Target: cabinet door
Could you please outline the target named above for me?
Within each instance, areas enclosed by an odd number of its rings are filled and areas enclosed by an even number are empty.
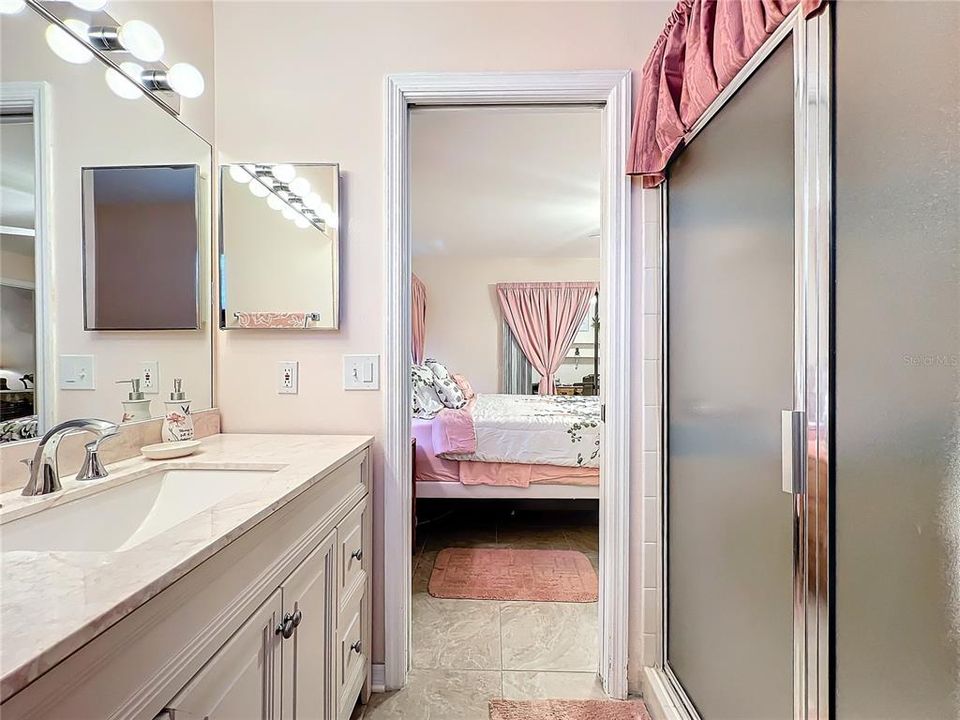
[[[336,532],[334,531],[298,566],[282,585],[284,612],[299,618],[299,622],[290,638],[284,640],[282,645],[283,665],[283,719],[288,720],[326,720],[333,717],[335,696],[332,654],[335,625]]]
[[[281,664],[279,641],[276,629],[281,619],[282,607],[282,593],[278,589],[207,663],[166,708],[173,720],[196,718],[207,720],[278,720],[280,716],[280,698],[279,687]]]

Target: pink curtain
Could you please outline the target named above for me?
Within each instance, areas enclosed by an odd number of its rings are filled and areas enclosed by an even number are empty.
[[[826,0],[681,0],[671,14],[642,70],[640,91],[637,101],[628,160],[628,173],[642,176],[643,187],[654,188],[663,181],[665,168],[688,132],[707,108],[794,8],[802,2],[804,15],[808,16],[817,11]]]
[[[591,298],[597,290],[598,283],[503,283],[497,285],[497,291],[503,314],[521,349],[533,367],[542,377],[539,387],[539,393],[548,395],[556,393],[554,377],[571,345],[578,329],[589,309]]]
[[[413,274],[411,299],[412,305],[412,347],[413,363],[422,364],[424,357],[426,322],[426,302],[427,298],[426,287],[419,277]]]

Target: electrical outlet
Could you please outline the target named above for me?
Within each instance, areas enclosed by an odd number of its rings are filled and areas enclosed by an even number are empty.
[[[298,361],[280,361],[278,364],[278,394],[298,394]]]
[[[158,361],[141,361],[141,391],[146,394],[159,394],[159,365]]]

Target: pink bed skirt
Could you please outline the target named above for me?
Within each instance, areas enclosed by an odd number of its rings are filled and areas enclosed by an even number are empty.
[[[467,485],[485,484],[489,485],[523,487],[536,483],[587,486],[599,486],[599,468],[582,468],[548,465],[529,465],[510,463],[494,463],[447,460],[436,455],[433,443],[433,421],[412,419],[412,433],[416,440],[416,480],[430,482],[455,482]]]

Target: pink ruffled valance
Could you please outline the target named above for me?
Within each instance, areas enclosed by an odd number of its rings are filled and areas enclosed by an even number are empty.
[[[808,16],[817,11],[826,0],[681,0],[671,14],[642,70],[640,91],[636,106],[628,162],[628,173],[641,176],[644,187],[655,187],[663,181],[665,168],[689,131],[706,109],[796,6],[802,2],[804,15]]]

